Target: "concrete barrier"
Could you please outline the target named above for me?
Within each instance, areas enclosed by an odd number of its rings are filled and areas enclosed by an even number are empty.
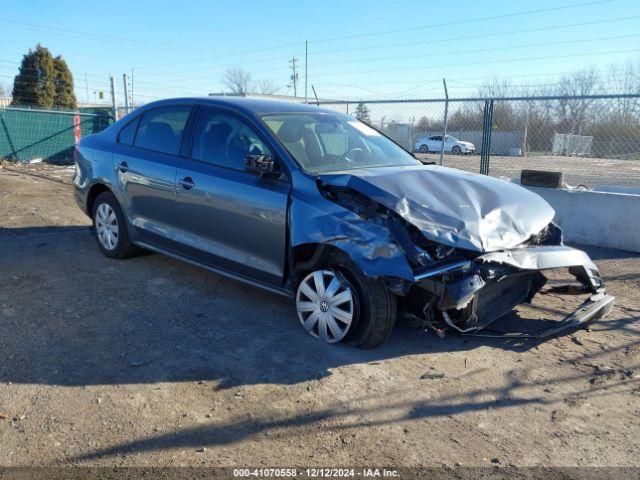
[[[525,186],[527,188],[543,197],[556,211],[555,221],[563,230],[565,242],[613,248],[640,253],[640,195],[633,194],[574,189],[559,189]]]

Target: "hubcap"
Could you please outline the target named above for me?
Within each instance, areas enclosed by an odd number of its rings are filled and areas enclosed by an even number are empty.
[[[108,250],[112,250],[117,246],[119,232],[118,227],[117,217],[111,206],[106,203],[102,203],[97,208],[95,217],[97,238],[103,247]]]
[[[347,333],[354,317],[354,300],[351,288],[347,282],[331,270],[319,270],[311,273],[304,278],[297,289],[296,304],[299,319],[302,325],[309,334],[328,343],[334,343],[343,339]]]

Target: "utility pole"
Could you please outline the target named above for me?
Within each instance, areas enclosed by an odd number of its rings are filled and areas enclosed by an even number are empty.
[[[128,96],[127,79],[127,75],[123,73],[123,91],[125,107],[125,111],[128,115],[129,111],[129,101]]]
[[[308,41],[305,41],[305,82],[304,95],[304,99],[305,103],[307,103],[308,97]]]
[[[118,120],[118,115],[116,102],[115,91],[115,84],[114,77],[110,75],[110,81],[111,99],[113,115],[114,120]]]
[[[297,97],[297,87],[298,75],[296,71],[296,63],[298,59],[294,57],[290,61],[292,72],[291,78],[293,86],[294,92],[294,97]]]
[[[445,148],[445,141],[447,133],[448,119],[448,111],[449,99],[447,86],[446,81],[443,77],[443,82],[445,97],[444,123],[443,133],[442,138],[440,156],[439,161],[439,165],[443,165],[444,152]]]
[[[135,109],[134,98],[134,81],[133,68],[131,69],[130,86],[130,90],[131,106],[132,110]]]

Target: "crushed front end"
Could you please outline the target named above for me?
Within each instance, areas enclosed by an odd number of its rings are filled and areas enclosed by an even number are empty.
[[[523,337],[543,337],[583,325],[612,311],[614,298],[606,293],[597,268],[585,252],[564,245],[560,228],[552,222],[555,212],[542,198],[516,185],[499,180],[438,167],[419,169],[373,169],[321,177],[317,185],[321,195],[332,204],[342,206],[345,213],[323,240],[346,251],[367,275],[382,277],[390,289],[400,298],[405,310],[439,332],[449,328],[464,334]],[[577,309],[550,325],[509,331],[493,334],[484,329],[522,304],[531,304],[535,297],[542,294],[571,295],[579,304]],[[559,283],[554,277],[561,269],[569,274],[569,280]],[[566,303],[562,302],[561,311],[566,310]]]
[[[613,307],[614,297],[606,294],[597,268],[585,252],[563,245],[529,245],[519,248],[485,254],[469,260],[459,260],[433,268],[427,268],[417,274],[409,298],[415,315],[420,315],[430,325],[440,329],[446,326],[464,334],[476,334],[523,303],[531,303],[538,293],[553,293],[559,295],[588,296],[575,311],[571,312],[563,319],[551,325],[531,330],[481,334],[485,336],[518,337],[544,337],[556,334],[564,330],[578,327],[609,313]],[[546,274],[557,269],[564,269],[575,278],[575,282],[554,285],[548,289]]]

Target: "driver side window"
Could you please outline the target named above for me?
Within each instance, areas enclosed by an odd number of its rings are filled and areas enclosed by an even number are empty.
[[[244,171],[245,160],[248,155],[265,154],[271,155],[271,151],[262,141],[253,128],[248,125],[242,120],[234,116],[222,113],[212,108],[202,107],[194,133],[192,152],[193,159],[219,166]]]

